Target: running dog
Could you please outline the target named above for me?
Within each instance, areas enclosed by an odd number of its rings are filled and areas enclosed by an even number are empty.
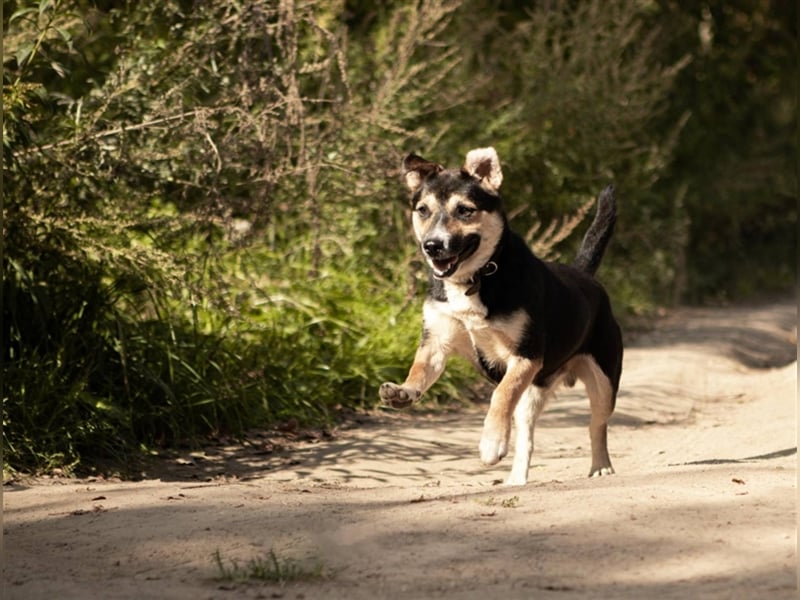
[[[411,193],[413,229],[431,273],[430,293],[423,306],[423,335],[406,380],[402,384],[382,383],[379,392],[383,404],[400,409],[418,401],[443,372],[448,357],[455,353],[466,357],[495,384],[479,445],[480,460],[487,465],[497,464],[508,452],[513,417],[516,432],[514,457],[506,485],[522,485],[527,482],[536,420],[559,384],[574,385],[577,378],[584,383],[591,406],[590,432],[592,455],[590,477],[614,473],[607,449],[607,422],[614,410],[622,366],[622,337],[605,290],[594,278],[616,223],[616,205],[613,188],[609,186],[599,195],[596,213],[572,266],[542,261],[536,257],[521,237],[510,229],[499,192],[503,177],[497,152],[492,147],[470,150],[461,169],[449,169],[410,153],[403,162],[404,180]]]

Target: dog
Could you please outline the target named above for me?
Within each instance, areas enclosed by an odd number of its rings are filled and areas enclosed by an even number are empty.
[[[594,278],[616,224],[616,202],[612,185],[599,194],[596,213],[572,265],[546,262],[536,257],[523,238],[510,229],[499,191],[503,176],[497,152],[490,146],[469,151],[462,169],[448,169],[412,153],[403,160],[403,178],[411,193],[413,231],[430,270],[430,292],[423,305],[423,333],[406,381],[401,384],[386,382],[378,388],[382,404],[401,409],[417,402],[444,371],[448,357],[456,353],[468,358],[479,371],[495,382],[479,445],[480,460],[486,465],[496,465],[508,452],[513,419],[516,431],[514,457],[506,485],[527,484],[535,423],[557,386],[583,381],[590,401],[591,477],[613,474],[607,446],[607,423],[615,407],[622,367],[623,346],[620,327],[615,319],[607,292]]]

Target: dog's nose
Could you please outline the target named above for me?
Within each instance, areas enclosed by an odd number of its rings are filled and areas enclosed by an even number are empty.
[[[439,254],[443,251],[445,246],[443,241],[439,239],[429,239],[431,240],[426,240],[423,244],[424,251],[430,256],[435,256]]]

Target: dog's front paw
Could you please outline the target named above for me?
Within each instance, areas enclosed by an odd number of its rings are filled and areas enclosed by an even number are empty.
[[[483,433],[478,449],[481,456],[481,462],[486,465],[496,465],[508,452],[508,441],[511,436],[511,423],[503,423],[503,419],[499,419],[493,416],[490,410],[483,423]]]
[[[505,486],[522,486],[527,484],[527,468],[525,472],[516,472],[514,469],[507,478],[504,483]]]
[[[485,465],[490,466],[499,462],[508,453],[508,442],[501,439],[494,439],[483,437],[480,442],[479,446],[480,458]]]
[[[498,463],[508,452],[510,432],[510,427],[497,426],[487,417],[479,447],[480,458],[483,463],[488,466]]]
[[[410,389],[393,383],[386,382],[380,386],[379,393],[381,400],[383,404],[395,408],[404,408],[409,406],[420,398],[421,392],[417,390]]]

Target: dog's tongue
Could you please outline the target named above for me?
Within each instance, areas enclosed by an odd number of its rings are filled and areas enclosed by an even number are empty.
[[[455,256],[450,258],[441,260],[434,260],[433,265],[437,275],[444,275],[454,266],[459,257]]]

